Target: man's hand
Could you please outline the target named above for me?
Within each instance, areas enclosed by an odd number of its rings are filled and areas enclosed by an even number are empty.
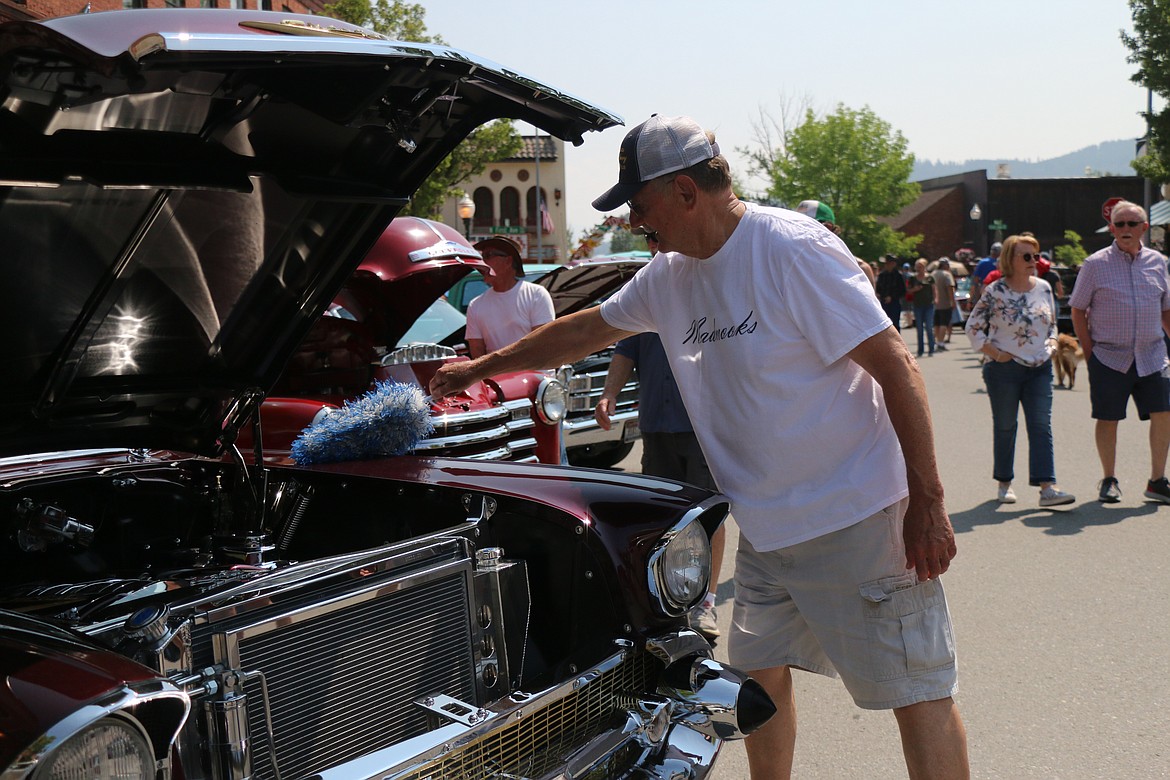
[[[937,577],[946,571],[957,553],[953,529],[946,511],[941,502],[915,500],[912,495],[904,521],[903,533],[906,552],[906,569],[916,569],[919,581],[923,581]]]
[[[467,388],[481,378],[477,374],[476,367],[477,361],[459,361],[445,364],[436,371],[429,384],[429,391],[432,397],[436,399],[455,394]]]
[[[595,420],[603,430],[607,431],[611,430],[611,415],[616,406],[616,398],[603,396],[595,407],[594,416]]]

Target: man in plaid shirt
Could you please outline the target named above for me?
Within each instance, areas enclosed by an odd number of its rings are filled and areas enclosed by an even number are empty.
[[[1109,216],[1114,244],[1086,258],[1069,301],[1075,332],[1088,359],[1092,415],[1096,421],[1095,438],[1104,476],[1099,488],[1099,501],[1112,504],[1120,501],[1120,489],[1115,470],[1118,421],[1125,418],[1129,396],[1133,397],[1141,420],[1150,420],[1151,475],[1144,497],[1170,504],[1170,485],[1165,472],[1170,441],[1170,371],[1163,332],[1170,333],[1170,288],[1165,257],[1142,244],[1141,237],[1149,225],[1143,207],[1123,200],[1114,206]]]

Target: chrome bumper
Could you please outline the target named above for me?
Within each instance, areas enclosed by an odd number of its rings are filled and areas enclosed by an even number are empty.
[[[575,418],[566,418],[562,424],[566,447],[570,448],[608,442],[621,443],[625,421],[638,419],[638,410],[633,410],[618,412],[611,417],[611,428],[607,431],[601,428],[592,415]]]
[[[630,665],[648,660],[627,641],[619,640],[619,651],[597,666],[572,679],[535,694],[517,692],[486,709],[472,710],[459,718],[444,714],[459,709],[433,701],[419,702],[438,717],[434,731],[316,774],[320,780],[412,780],[492,776],[540,780],[558,780],[635,775],[644,778],[706,778],[725,740],[742,738],[765,722],[775,709],[758,682],[709,658],[710,646],[688,629],[647,643],[650,653],[668,663],[657,690],[631,696],[585,744],[565,745],[555,733],[549,745],[547,723],[564,725],[575,711],[589,709],[583,704]]]

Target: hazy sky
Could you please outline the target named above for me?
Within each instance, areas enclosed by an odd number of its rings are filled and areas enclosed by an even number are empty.
[[[618,147],[625,131],[655,113],[689,115],[714,132],[734,169],[746,173],[746,162],[736,149],[757,144],[753,126],[763,109],[778,116],[784,103],[808,103],[815,111],[830,111],[839,103],[855,109],[867,106],[904,135],[917,159],[949,161],[982,158],[1042,160],[1106,141],[1143,136],[1146,91],[1133,83],[1119,31],[1132,29],[1126,0],[804,0],[727,0],[720,2],[685,0],[589,0],[579,3],[502,0],[422,0],[429,31],[442,35],[447,43],[527,74],[623,116],[627,126],[587,135],[585,145],[566,150],[568,219],[575,236],[601,219],[589,202],[616,181]]]

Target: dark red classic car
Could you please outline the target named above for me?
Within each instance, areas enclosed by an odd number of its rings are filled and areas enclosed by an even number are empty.
[[[97,777],[209,780],[495,778],[703,778],[726,740],[739,738],[770,717],[771,701],[751,679],[712,660],[709,644],[685,625],[684,615],[709,587],[709,538],[729,511],[722,496],[670,481],[553,466],[404,455],[304,466],[266,461],[260,406],[296,351],[422,180],[476,125],[513,117],[572,142],[620,122],[614,115],[515,72],[444,47],[389,41],[356,27],[318,17],[241,10],[161,9],[111,12],[0,26],[0,243],[4,248],[0,415],[0,770],[4,780]]]

